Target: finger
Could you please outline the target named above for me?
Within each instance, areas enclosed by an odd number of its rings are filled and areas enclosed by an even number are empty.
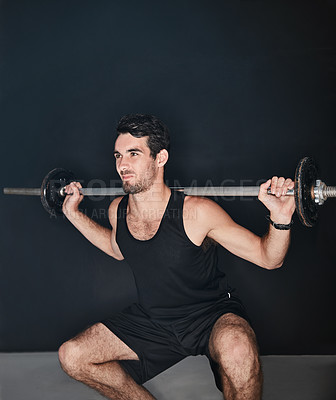
[[[271,179],[268,179],[267,181],[260,185],[260,187],[264,192],[264,190],[268,191],[267,190],[271,184]]]
[[[282,195],[286,195],[289,189],[293,189],[294,187],[294,181],[293,183],[292,179],[288,178],[284,181],[282,188]],[[280,178],[279,179],[280,181]]]
[[[288,178],[287,178],[285,182],[285,186],[286,185],[288,189],[293,189],[294,187],[294,183],[292,179]]]
[[[80,191],[81,186],[79,182],[72,182],[72,186],[73,186],[74,193],[76,196],[77,197],[83,196],[81,192]]]
[[[80,182],[72,182],[76,187],[80,189],[81,187],[82,189],[82,184],[81,186]]]
[[[278,177],[277,176],[273,176],[271,180],[271,192],[274,196],[276,194],[276,190],[278,179]]]
[[[287,192],[287,190],[288,189],[284,188],[285,178],[283,177],[279,177],[277,181],[276,189],[275,193],[277,197],[279,197]]]
[[[82,187],[82,185],[78,182],[72,182],[77,193],[81,196],[83,196],[83,195],[80,191],[80,190]]]
[[[64,187],[64,191],[68,196],[68,194],[72,194],[73,192],[70,184],[69,184]]]
[[[259,195],[258,198],[260,195],[264,195],[267,194],[267,190],[270,186],[271,182],[271,179],[268,180],[264,183],[260,185],[259,191]]]
[[[75,199],[79,197],[80,195],[80,193],[78,187],[74,184],[76,183],[72,182],[70,184],[66,186],[66,191],[67,195],[71,195],[72,198]]]

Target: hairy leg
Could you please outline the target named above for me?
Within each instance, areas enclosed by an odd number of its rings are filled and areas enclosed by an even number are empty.
[[[155,398],[142,386],[137,384],[121,366],[118,361],[123,360],[138,360],[137,354],[132,350],[107,328],[104,324],[99,323],[94,325],[62,345],[59,350],[59,357],[62,368],[69,375],[75,379],[84,383],[98,391],[109,399],[124,400],[132,399],[149,400]]]
[[[255,334],[246,320],[236,315],[230,313],[224,315],[218,319],[212,330],[209,342],[209,349],[211,357],[218,365],[222,383],[224,398],[227,400],[261,400],[263,379]]]

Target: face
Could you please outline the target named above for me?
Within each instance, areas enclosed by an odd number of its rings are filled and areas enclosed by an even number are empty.
[[[119,135],[115,143],[115,149],[114,154],[116,161],[116,167],[123,183],[123,189],[126,193],[133,194],[144,192],[150,189],[157,178],[159,169],[157,161],[150,156],[150,150],[147,145],[147,137],[136,138],[127,133]]]

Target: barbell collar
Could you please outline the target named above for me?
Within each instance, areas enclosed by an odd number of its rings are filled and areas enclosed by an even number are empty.
[[[329,186],[329,187],[323,182],[320,180],[316,180],[316,184],[314,187],[313,192],[313,196],[316,204],[321,205],[323,205],[327,198],[332,197],[336,197],[336,187]]]

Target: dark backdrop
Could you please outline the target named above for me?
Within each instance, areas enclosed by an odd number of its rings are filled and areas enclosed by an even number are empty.
[[[302,156],[313,155],[318,163],[322,180],[335,185],[336,120],[335,115],[336,92],[335,1],[219,1],[215,0],[127,1],[2,1],[1,6],[1,186],[38,187],[47,171],[59,166],[71,169],[84,184],[115,183],[117,177],[112,156],[116,122],[125,113],[139,112],[156,114],[169,125],[172,137],[171,155],[166,174],[169,183],[187,185],[196,180],[198,185],[227,183],[252,185],[275,174],[293,177],[297,162]],[[53,350],[80,330],[121,309],[136,299],[132,275],[126,263],[116,261],[92,246],[63,218],[50,218],[36,197],[4,196],[1,192],[0,351],[32,351]],[[292,244],[283,267],[275,271],[266,271],[221,250],[220,255],[223,267],[245,303],[257,333],[262,354],[334,354],[336,350],[335,293],[335,235],[336,213],[335,201],[330,200],[321,208],[317,227],[305,229],[296,218],[292,234]],[[267,228],[266,209],[255,199],[220,199],[220,203],[235,220],[258,234],[263,234]],[[85,199],[83,209],[96,220],[107,227],[106,210],[111,199],[96,201]]]

